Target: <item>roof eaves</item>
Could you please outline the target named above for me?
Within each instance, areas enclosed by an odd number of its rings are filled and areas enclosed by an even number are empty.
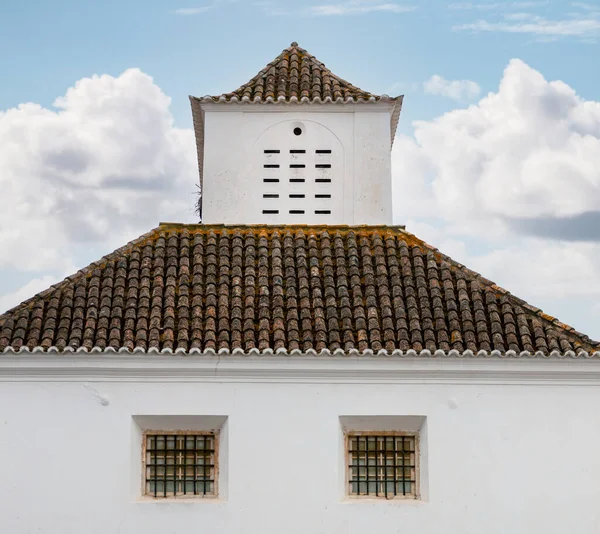
[[[9,346],[0,351],[0,355],[19,355],[45,353],[50,354],[61,354],[120,355],[126,354],[141,355],[182,355],[211,357],[232,355],[251,356],[287,355],[294,356],[299,355],[323,357],[347,356],[395,358],[414,358],[429,359],[433,358],[450,359],[534,359],[554,360],[561,359],[600,359],[600,350],[592,352],[586,351],[552,351],[547,354],[540,351],[534,352],[524,351],[518,352],[511,350],[504,352],[498,350],[474,352],[470,350],[460,352],[454,349],[449,351],[437,350],[433,352],[427,349],[416,351],[412,349],[405,351],[400,350],[388,351],[384,349],[377,352],[369,349],[362,351],[355,349],[347,351],[340,349],[333,351],[326,349],[319,351],[312,349],[304,351],[297,349],[289,351],[285,348],[281,348],[275,351],[270,348],[260,350],[256,348],[246,351],[239,349],[221,349],[217,351],[213,349],[201,350],[195,347],[188,351],[181,348],[175,350],[168,348],[161,349],[151,348],[147,350],[137,347],[132,350],[122,347],[118,349],[110,346],[105,348],[97,347],[90,349],[81,346],[76,349],[67,345],[62,351],[53,345],[47,349],[37,346],[31,349],[25,345],[15,349]]]

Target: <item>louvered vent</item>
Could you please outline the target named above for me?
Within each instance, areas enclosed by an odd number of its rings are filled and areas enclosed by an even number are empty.
[[[261,212],[267,222],[275,222],[279,216],[286,220],[291,220],[288,216],[292,216],[292,221],[304,222],[305,219],[313,221],[316,217],[326,223],[332,214],[333,180],[332,149],[325,148],[313,150],[296,148],[285,151],[278,149],[263,149],[262,182],[262,199]]]

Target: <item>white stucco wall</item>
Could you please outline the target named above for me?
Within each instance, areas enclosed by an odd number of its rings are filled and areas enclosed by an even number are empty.
[[[135,360],[116,355],[108,364],[96,358],[88,364],[74,356],[48,362],[48,356],[0,361],[0,532],[12,534],[42,532],[50,534],[219,532],[224,533],[405,533],[436,534],[447,532],[499,534],[564,533],[590,534],[600,532],[600,416],[600,365],[594,361],[416,361],[372,358],[366,362],[349,357],[318,359],[308,357],[210,358],[145,357]],[[219,500],[140,502],[138,423],[148,417],[195,416],[199,426],[210,423],[209,415],[226,422],[221,454],[226,468]],[[344,497],[340,417],[401,416],[408,422],[425,418],[425,499],[418,501],[354,501]]]
[[[203,222],[207,224],[392,224],[391,189],[390,106],[386,104],[311,105],[295,107],[269,107],[262,105],[218,105],[204,104]],[[281,199],[290,192],[283,186],[288,184],[290,175],[289,163],[307,163],[301,175],[306,178],[306,191],[297,183],[293,192],[307,192],[305,215],[290,214],[288,210],[299,208],[298,203],[280,202],[277,216],[263,214],[262,192],[273,193],[277,187],[273,184],[268,192],[262,178],[273,176],[281,178]],[[331,192],[322,184],[313,184],[318,177],[332,177],[331,189],[334,205],[331,216],[327,217],[315,213],[316,209],[328,208],[320,201],[315,201],[313,188],[317,187],[320,192]],[[315,157],[315,149],[332,149],[331,157]],[[290,149],[306,149],[306,154],[290,160]],[[332,163],[331,171],[315,170],[314,163]],[[275,155],[267,162],[264,152],[266,148],[280,150],[280,154]],[[264,171],[263,163],[280,163],[280,169]],[[292,134],[294,126],[302,126],[302,136]]]

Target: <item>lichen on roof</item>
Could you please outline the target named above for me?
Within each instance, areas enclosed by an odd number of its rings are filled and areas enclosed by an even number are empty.
[[[0,352],[7,348],[77,349],[108,348],[133,350],[298,351],[364,352],[429,351],[513,354],[600,354],[600,344],[531,306],[412,235],[402,227],[370,226],[259,226],[191,225],[165,223],[0,316]]]
[[[297,42],[292,42],[290,46],[282,51],[279,55],[262,69],[250,80],[235,90],[221,95],[205,97],[201,100],[220,102],[225,101],[273,102],[290,101],[304,102],[315,101],[369,102],[389,98],[386,94],[380,96],[361,89],[331,72],[326,65],[304,49],[299,47]]]

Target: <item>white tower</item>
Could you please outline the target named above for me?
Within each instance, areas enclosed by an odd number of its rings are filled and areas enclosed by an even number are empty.
[[[202,221],[206,224],[269,224],[392,225],[391,148],[402,105],[402,97],[377,96],[363,91],[331,73],[324,65],[294,42],[252,79],[235,91],[218,96],[190,97],[196,135],[202,195]]]

